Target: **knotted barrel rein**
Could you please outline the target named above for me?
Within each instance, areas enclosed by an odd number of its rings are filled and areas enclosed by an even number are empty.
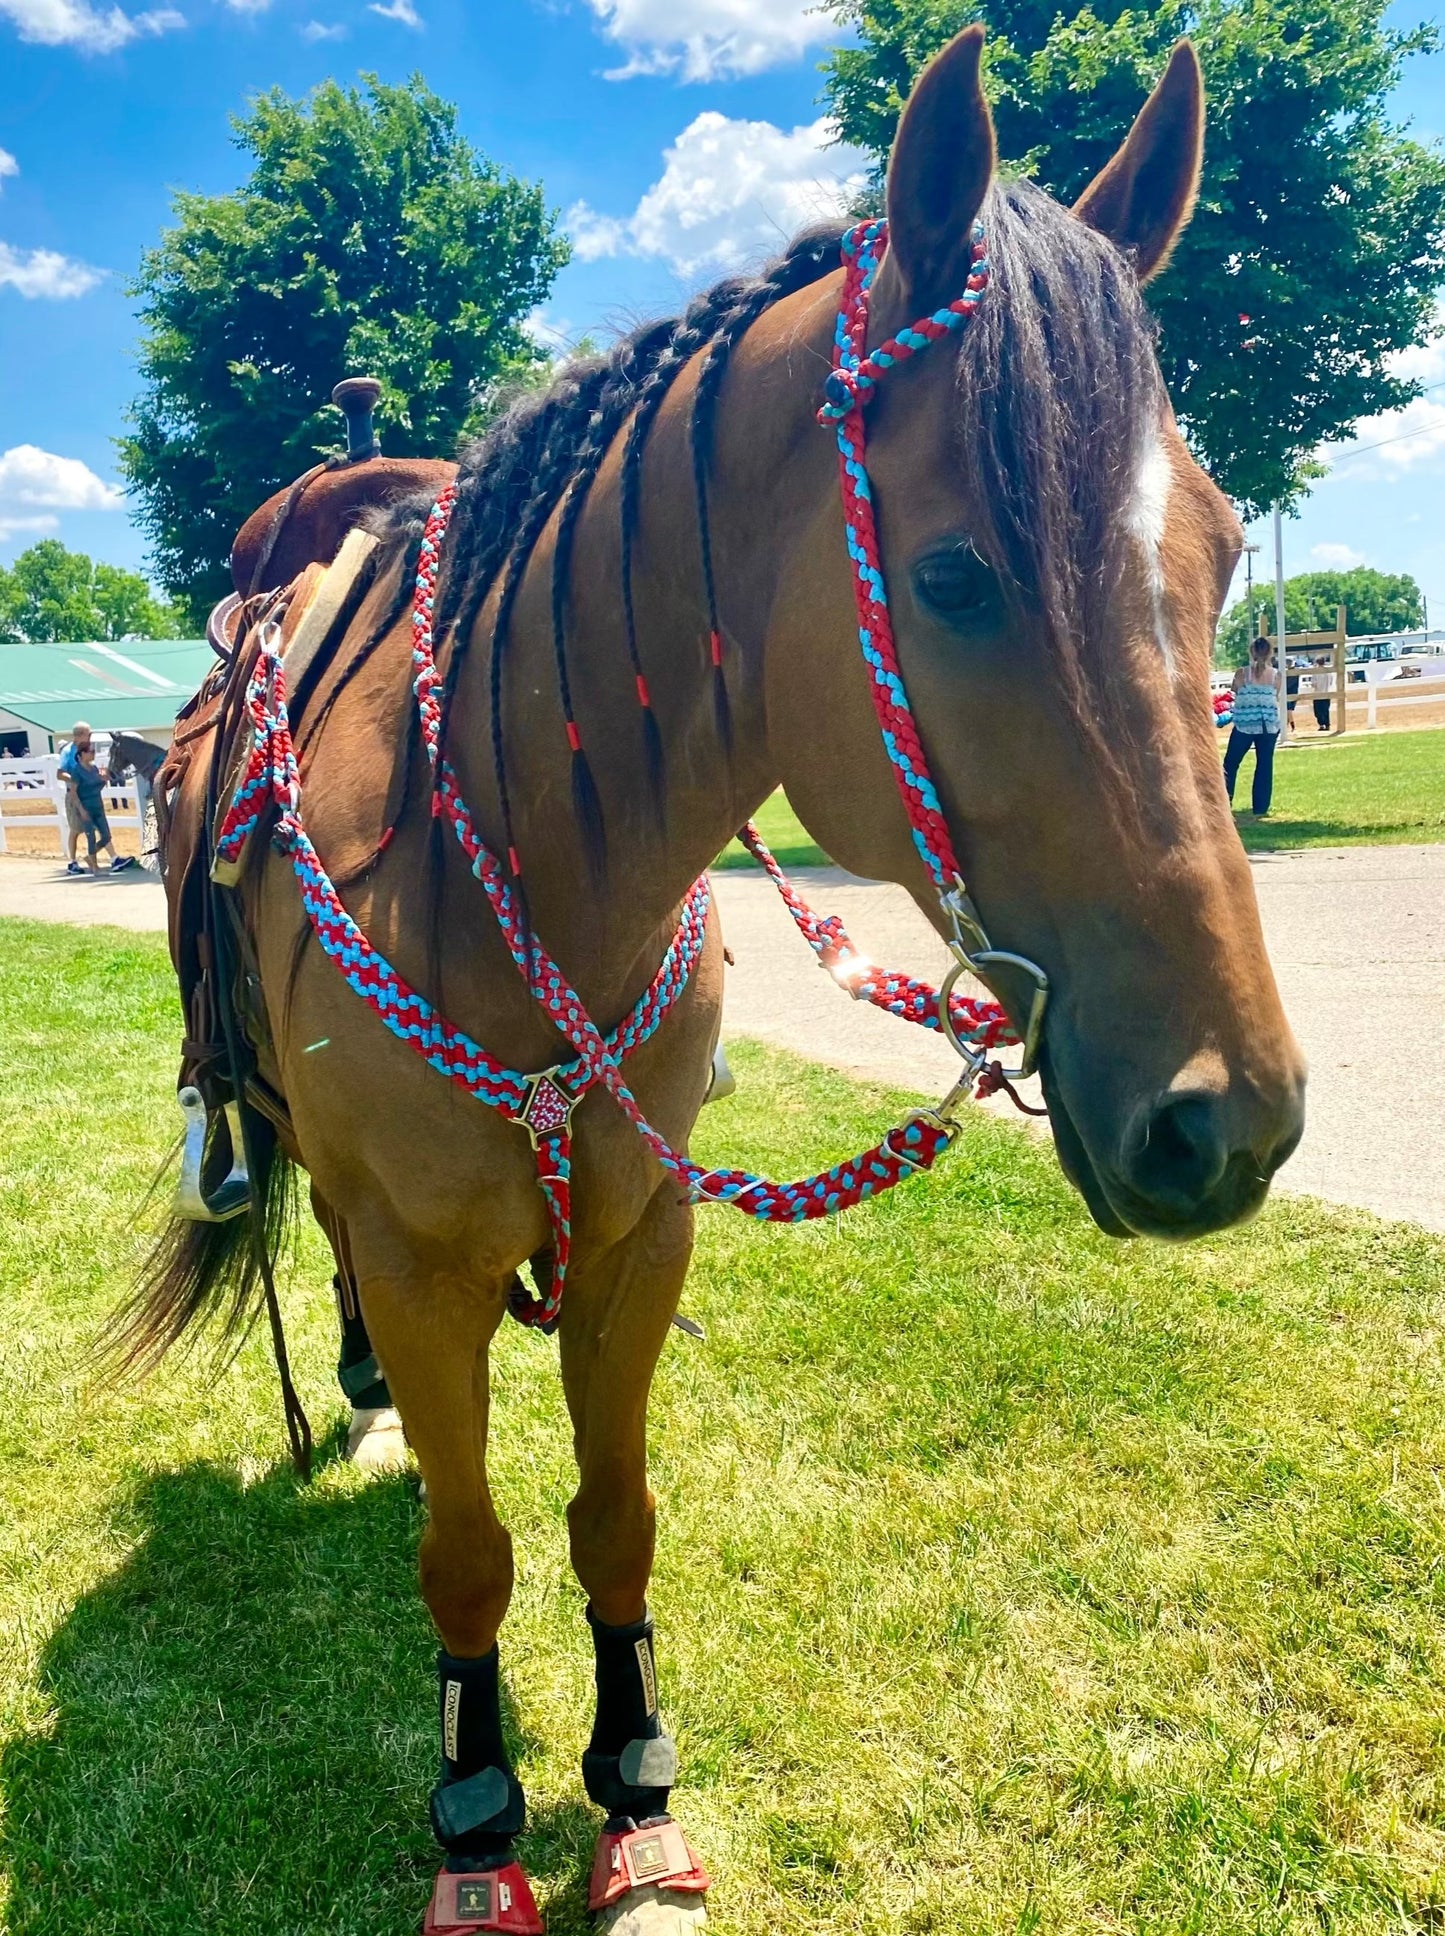
[[[536,1074],[510,1069],[436,1011],[384,958],[347,913],[302,824],[299,775],[290,733],[278,628],[265,627],[245,698],[252,728],[251,751],[216,841],[218,856],[234,862],[269,807],[277,809],[271,839],[292,861],[315,936],[352,988],[395,1034],[441,1073],[530,1133],[552,1233],[553,1263],[538,1296],[518,1288],[510,1307],[519,1320],[550,1330],[559,1317],[570,1249],[571,1118],[581,1096],[600,1083],[692,1202],[727,1202],[761,1220],[797,1223],[841,1211],[931,1166],[960,1130],[953,1110],[970,1091],[1007,1087],[1008,1076],[987,1056],[999,1044],[1019,1041],[1000,1005],[953,993],[960,974],[1007,966],[1025,975],[1033,989],[1018,1076],[1033,1069],[1048,990],[1044,971],[1022,957],[992,949],[969,899],[900,673],[890,621],[865,460],[865,409],[885,371],[968,323],[988,284],[982,225],[975,226],[968,284],[960,298],[867,353],[869,293],[888,241],[886,221],[859,224],[844,236],[845,282],[819,423],[836,428],[842,498],[861,643],[880,727],[916,844],[945,910],[955,962],[941,989],[873,967],[857,954],[837,918],[820,919],[797,896],[750,823],[739,836],[778,887],[798,927],[821,962],[853,996],[945,1034],[964,1062],[962,1075],[938,1108],[916,1112],[870,1149],[812,1177],[780,1184],[741,1170],[705,1170],[675,1149],[650,1125],[623,1078],[622,1063],[656,1030],[685,987],[702,947],[711,891],[705,874],[689,889],[676,933],[648,990],[620,1025],[604,1037],[524,915],[513,855],[510,878],[480,837],[441,744],[443,679],[436,662],[432,614],[442,541],[456,497],[455,485],[443,492],[426,523],[416,574],[412,624],[413,687],[435,786],[436,811],[449,822],[483,888],[528,990],[567,1042],[572,1057]]]

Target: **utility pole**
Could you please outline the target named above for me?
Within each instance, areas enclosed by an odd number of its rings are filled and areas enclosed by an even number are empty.
[[[1281,746],[1288,744],[1288,722],[1286,664],[1286,633],[1282,533],[1282,512],[1280,503],[1276,501],[1273,507],[1273,525],[1274,539],[1276,630],[1278,657],[1277,679],[1280,726],[1279,742]]]
[[[1257,544],[1246,544],[1244,548],[1246,562],[1248,630],[1251,642],[1257,635],[1253,597],[1252,565],[1253,557],[1259,553],[1262,547]]]

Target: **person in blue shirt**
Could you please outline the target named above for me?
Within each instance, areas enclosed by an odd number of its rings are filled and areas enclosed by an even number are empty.
[[[104,778],[98,766],[94,745],[88,743],[78,748],[72,780],[88,845],[87,866],[92,875],[100,873],[96,854],[101,850],[109,852],[112,872],[123,871],[136,864],[132,857],[120,857],[115,850],[104,807]]]
[[[1272,798],[1273,757],[1280,730],[1278,690],[1271,663],[1272,649],[1268,638],[1258,637],[1252,643],[1249,668],[1241,668],[1234,681],[1233,726],[1224,758],[1224,777],[1228,796],[1232,804],[1237,774],[1246,754],[1252,749],[1255,756],[1251,805],[1256,819],[1268,815]]]

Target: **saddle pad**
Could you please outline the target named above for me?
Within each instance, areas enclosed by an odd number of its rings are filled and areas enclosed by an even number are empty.
[[[410,624],[396,623],[374,644],[376,627],[384,622],[395,591],[389,578],[369,591],[305,698],[304,708],[293,720],[308,828],[322,861],[339,889],[369,870],[384,846],[405,804],[413,756],[421,756],[411,684]],[[289,691],[292,646],[286,653]]]
[[[283,649],[288,695],[299,696],[305,679],[350,604],[364,572],[369,572],[380,541],[373,534],[352,528],[329,567],[309,567],[291,604]]]

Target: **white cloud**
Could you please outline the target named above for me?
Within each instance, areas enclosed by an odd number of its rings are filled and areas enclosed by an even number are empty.
[[[315,20],[309,20],[299,30],[302,38],[308,42],[315,43],[327,41],[338,41],[346,37],[348,28],[343,24],[337,23],[329,25]]]
[[[15,536],[26,534],[36,537],[52,534],[59,529],[59,519],[52,514],[9,516],[0,510],[0,542],[4,542]]]
[[[271,4],[271,0],[224,0],[230,10],[243,14],[260,14],[268,10]]]
[[[626,51],[627,64],[608,73],[609,79],[626,79],[640,74],[674,72],[690,82],[746,74],[800,58],[808,48],[829,38],[836,28],[813,0],[587,0],[605,35]]]
[[[22,297],[61,299],[76,297],[87,293],[103,279],[104,272],[79,261],[46,249],[18,250],[0,241],[0,288],[13,287]]]
[[[61,510],[117,510],[124,504],[124,492],[101,479],[81,460],[61,456],[24,443],[0,453],[0,518],[8,519],[12,529],[54,529],[53,512]]]
[[[585,261],[621,253],[664,258],[684,278],[727,271],[778,250],[801,226],[840,215],[863,181],[868,159],[860,150],[831,144],[835,129],[826,117],[787,132],[768,122],[735,120],[711,110],[698,115],[665,152],[663,174],[642,197],[631,217],[601,215],[581,201],[565,217],[578,256]]]
[[[6,178],[18,175],[19,171],[19,165],[14,156],[4,149],[0,147],[0,183]]]
[[[1392,375],[1420,384],[1426,393],[1397,411],[1383,413],[1358,423],[1351,441],[1324,446],[1318,455],[1336,473],[1356,481],[1372,477],[1396,477],[1439,456],[1445,449],[1445,333],[1434,340],[1398,353],[1388,360]],[[1436,327],[1445,332],[1445,297],[1436,306]],[[1340,465],[1349,467],[1340,474]]]
[[[1348,571],[1366,564],[1366,555],[1344,543],[1323,542],[1313,545],[1309,555],[1322,569]]]
[[[88,52],[103,53],[112,51],[141,36],[161,34],[184,25],[184,16],[171,7],[129,15],[118,6],[99,9],[86,0],[0,0],[0,19],[12,21],[22,40],[50,46],[71,45]]]
[[[389,4],[381,4],[381,0],[371,0],[369,10],[380,17],[393,20],[412,29],[420,30],[424,24],[412,0],[389,0]]]

